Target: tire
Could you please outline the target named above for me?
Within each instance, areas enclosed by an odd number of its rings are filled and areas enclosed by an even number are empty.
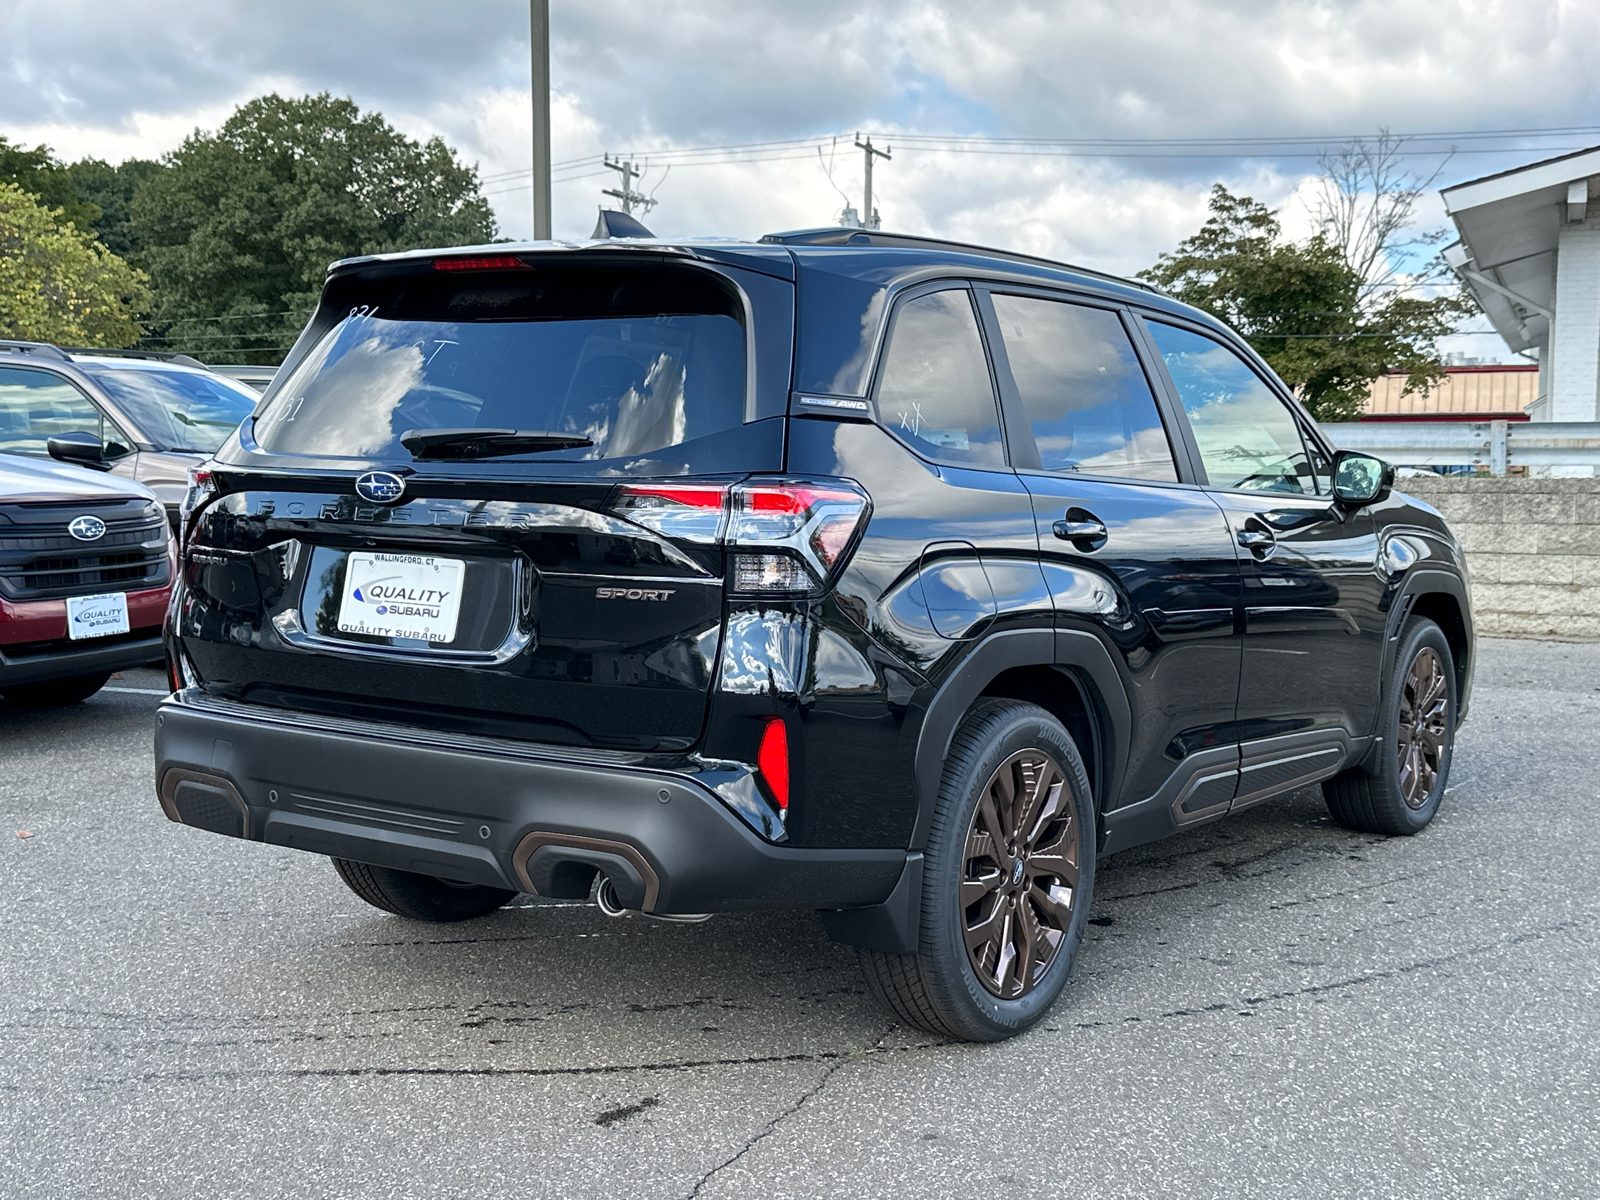
[[[1375,771],[1355,768],[1323,782],[1325,801],[1334,820],[1351,830],[1386,835],[1415,835],[1428,825],[1437,812],[1445,792],[1452,760],[1457,708],[1457,680],[1451,647],[1438,625],[1424,618],[1413,618],[1404,626],[1394,668],[1386,688],[1382,720],[1382,751]],[[1426,692],[1419,703],[1418,690]]]
[[[9,703],[21,707],[58,707],[78,703],[97,693],[111,677],[109,671],[96,674],[24,685],[6,689],[1,693]]]
[[[975,1042],[996,1042],[1023,1032],[1043,1017],[1064,987],[1080,946],[1091,901],[1096,843],[1093,800],[1080,753],[1061,723],[1038,706],[1009,700],[982,700],[972,709],[952,740],[925,852],[918,952],[904,955],[858,950],[870,992],[894,1018],[937,1035]],[[1004,841],[1008,831],[1019,831],[1025,852],[1013,853]],[[1005,802],[1006,779],[1018,800],[1026,809]],[[980,942],[969,952],[968,932]]]
[[[496,911],[516,896],[518,892],[485,886],[456,884],[430,876],[333,858],[331,862],[341,879],[357,896],[378,909],[414,920],[442,923],[473,919]]]

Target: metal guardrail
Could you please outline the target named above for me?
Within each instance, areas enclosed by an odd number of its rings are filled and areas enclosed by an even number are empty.
[[[1506,475],[1508,467],[1600,467],[1600,422],[1512,422],[1498,420],[1471,422],[1392,422],[1328,423],[1320,426],[1337,448],[1361,451],[1403,466],[1441,466],[1464,465],[1487,467],[1492,475]]]

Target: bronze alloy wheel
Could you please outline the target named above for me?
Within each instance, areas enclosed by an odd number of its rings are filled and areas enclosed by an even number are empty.
[[[1014,1000],[1030,992],[1047,972],[1070,927],[1078,882],[1078,834],[1073,797],[1065,772],[1055,759],[1040,749],[1024,749],[1004,760],[984,787],[966,837],[960,900],[965,945],[970,962],[982,986],[1001,999]]]
[[[1424,646],[1411,662],[1400,699],[1396,748],[1400,790],[1406,804],[1413,809],[1420,809],[1427,803],[1436,785],[1446,749],[1449,694],[1443,663],[1435,649]]]

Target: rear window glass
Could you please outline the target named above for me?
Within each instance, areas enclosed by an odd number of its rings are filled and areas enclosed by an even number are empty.
[[[412,430],[495,428],[585,437],[592,445],[498,457],[572,461],[633,457],[714,434],[743,423],[745,381],[745,339],[733,298],[699,272],[563,267],[491,272],[432,272],[379,283],[320,339],[255,422],[254,438],[262,448],[277,453],[368,458],[410,457],[399,439]]]
[[[255,406],[260,395],[233,381],[196,370],[144,367],[105,367],[80,363],[81,369],[104,388],[146,439],[164,450],[212,454]]]

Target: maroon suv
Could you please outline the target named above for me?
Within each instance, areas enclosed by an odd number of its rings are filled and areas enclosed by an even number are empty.
[[[162,658],[161,629],[175,571],[175,554],[164,509],[152,491],[132,481],[82,468],[0,452],[0,694],[15,705],[62,705],[84,700],[104,685],[112,672]]]

